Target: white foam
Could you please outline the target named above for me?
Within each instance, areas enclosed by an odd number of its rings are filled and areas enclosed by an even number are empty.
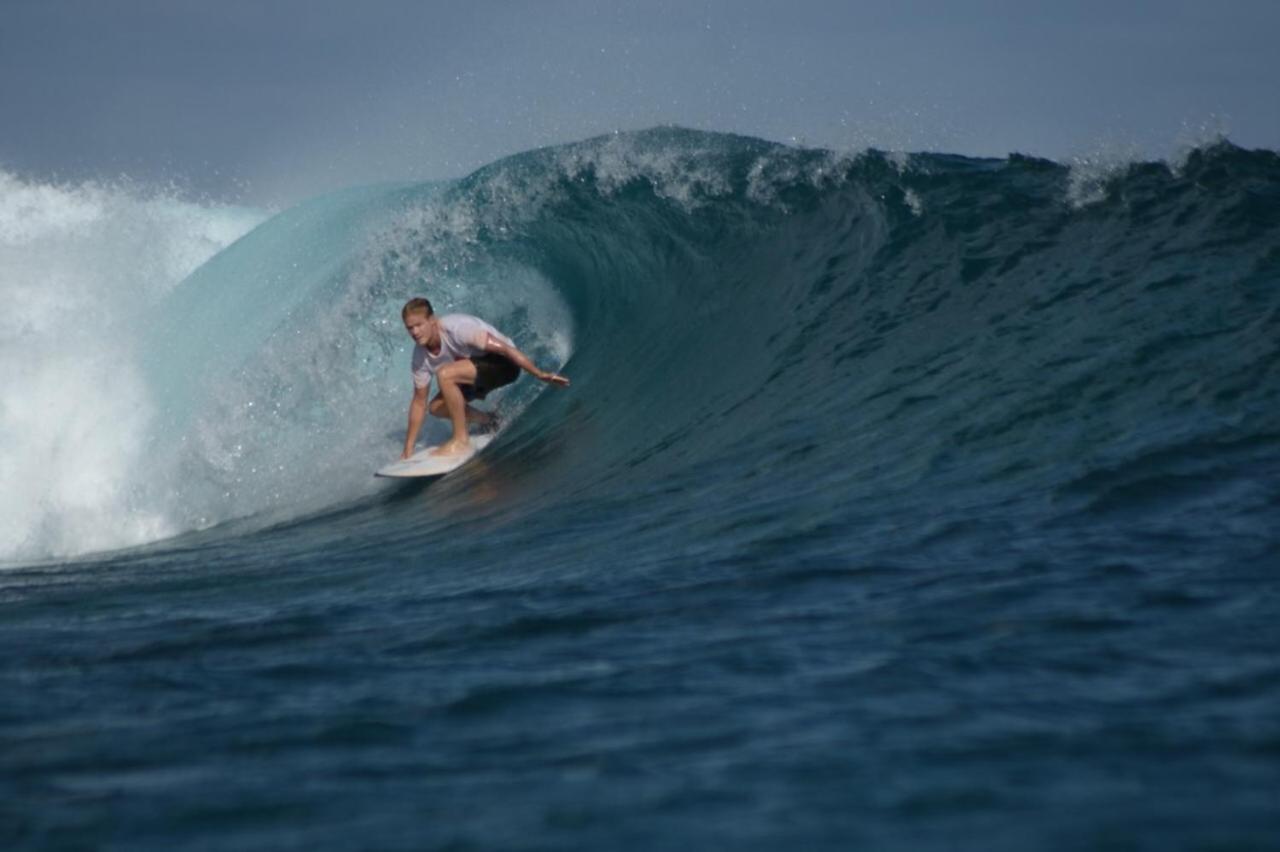
[[[612,194],[635,179],[642,177],[650,182],[656,194],[689,210],[696,209],[707,199],[722,197],[732,192],[727,172],[716,166],[707,149],[699,147],[666,146],[654,149],[638,146],[633,138],[616,134],[588,144],[561,149],[558,166],[571,178],[576,179],[588,173],[592,174],[600,191],[607,195]]]
[[[1175,176],[1183,174],[1188,161],[1194,152],[1210,148],[1227,141],[1229,126],[1226,117],[1211,115],[1197,122],[1184,122],[1174,141],[1172,151],[1166,159]]]
[[[817,190],[827,190],[846,182],[851,166],[868,154],[866,150],[839,151],[815,149],[811,150],[779,147],[757,158],[747,174],[747,197],[757,204],[785,207],[779,199],[779,191],[804,183]]]
[[[173,532],[165,517],[136,505],[137,476],[150,407],[133,358],[132,346],[145,310],[208,257],[244,233],[263,217],[259,211],[194,203],[132,187],[88,183],[70,186],[31,182],[0,171],[0,394],[0,561],[58,558],[145,542]]]
[[[904,190],[904,201],[914,216],[919,217],[923,215],[925,209],[923,201],[914,189],[908,188]]]
[[[1074,209],[1081,209],[1104,200],[1111,182],[1127,173],[1130,167],[1142,160],[1141,152],[1136,144],[1119,142],[1102,142],[1089,151],[1070,158],[1067,164],[1069,169],[1067,195],[1067,201]]]

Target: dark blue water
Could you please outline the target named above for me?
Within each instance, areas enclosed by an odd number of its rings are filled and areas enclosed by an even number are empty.
[[[205,265],[139,324],[138,354],[155,407],[150,466],[131,485],[129,511],[162,514],[175,537],[111,553],[10,562],[0,573],[0,839],[10,849],[562,849],[567,848],[1278,849],[1280,838],[1280,155],[1217,144],[1179,162],[1126,165],[1085,187],[1067,167],[1036,159],[979,160],[940,155],[842,157],[735,137],[663,129],[519,155],[450,185],[372,187],[322,199],[269,221]],[[499,402],[510,422],[488,451],[455,475],[431,485],[374,483],[367,472],[396,454],[410,388],[399,303],[414,294],[488,318],[574,382],[560,393],[526,380]]]

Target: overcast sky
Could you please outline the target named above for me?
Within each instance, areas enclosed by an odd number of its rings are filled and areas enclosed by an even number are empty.
[[[213,196],[279,204],[340,186],[388,179],[450,177],[530,147],[667,123],[840,148],[875,147],[1001,156],[1014,151],[1058,158],[1133,150],[1160,157],[1219,128],[1243,147],[1280,148],[1280,2],[1276,0],[1127,0],[1055,2],[980,0],[779,1],[745,0],[581,0],[433,2],[429,0],[0,0],[0,168],[25,176],[69,180],[126,175],[146,183],[171,180]]]

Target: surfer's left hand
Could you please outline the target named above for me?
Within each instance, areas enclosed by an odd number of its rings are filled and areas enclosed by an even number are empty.
[[[561,386],[569,386],[571,380],[556,373],[544,372],[537,377],[546,383]]]

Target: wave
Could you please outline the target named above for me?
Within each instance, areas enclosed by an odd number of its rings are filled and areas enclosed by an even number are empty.
[[[525,381],[497,401],[515,416],[490,455],[496,464],[556,446],[556,461],[537,471],[533,502],[591,498],[627,502],[664,492],[674,506],[716,506],[726,523],[766,525],[777,500],[809,504],[815,533],[861,514],[870,522],[927,494],[941,530],[949,508],[1047,512],[1064,524],[1119,501],[1177,513],[1208,512],[1227,488],[1249,492],[1248,519],[1269,512],[1265,488],[1244,472],[1276,468],[1280,157],[1220,143],[1195,150],[1179,165],[1123,161],[1089,173],[1032,157],[985,160],[946,155],[803,150],[743,137],[664,128],[520,154],[454,182],[366,187],[324,197],[276,215],[217,253],[176,286],[178,263],[140,285],[83,280],[86,295],[107,303],[131,339],[108,352],[113,383],[122,362],[135,365],[93,465],[104,496],[87,507],[74,501],[76,474],[55,475],[33,511],[6,521],[0,552],[7,559],[62,555],[125,545],[246,517],[269,523],[364,499],[379,489],[368,470],[397,450],[408,393],[408,340],[399,324],[398,307],[409,295],[429,295],[439,310],[477,313],[509,333],[539,361],[565,365],[572,391],[546,395]],[[72,468],[76,452],[38,438],[62,413],[20,422],[5,407],[5,443],[37,447],[35,468],[16,470],[18,454],[6,451],[6,506],[31,496],[32,469]],[[80,361],[59,361],[53,344],[18,355],[33,377],[4,398],[51,397]],[[256,213],[176,205],[203,222],[251,224]],[[148,254],[125,240],[108,268],[122,281],[130,254]],[[1215,488],[1164,488],[1185,481],[1217,483]]]

